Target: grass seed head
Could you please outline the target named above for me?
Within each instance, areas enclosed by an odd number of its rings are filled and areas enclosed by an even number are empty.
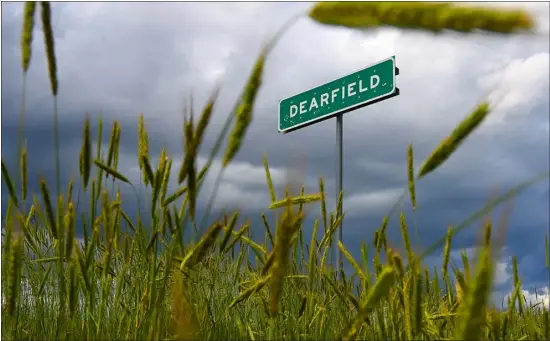
[[[6,165],[4,161],[2,159],[1,163],[1,167],[2,177],[10,195],[10,198],[13,203],[16,207],[19,207],[18,201],[14,186],[10,176]]]
[[[223,166],[226,167],[233,159],[239,150],[243,142],[246,133],[252,121],[252,115],[256,98],[260,87],[266,58],[268,51],[265,47],[261,52],[258,58],[246,85],[242,98],[236,112],[236,121],[228,143],[223,162]]]
[[[534,27],[533,18],[523,10],[508,10],[492,8],[468,7],[450,3],[422,2],[320,2],[314,5],[309,12],[309,16],[314,20],[323,24],[365,29],[370,29],[383,26],[393,26],[405,29],[422,30],[436,32],[444,30],[452,30],[460,32],[470,32],[478,30],[501,33],[510,33],[520,31],[531,31]]]
[[[490,112],[490,108],[488,102],[483,102],[476,107],[473,112],[462,121],[453,131],[449,136],[445,138],[424,162],[418,174],[418,178],[421,178],[430,173],[443,164],[456,150],[465,139],[480,125]]]
[[[51,233],[53,237],[57,239],[58,237],[57,220],[56,222],[55,216],[53,212],[53,207],[51,203],[49,191],[45,180],[41,178],[40,185],[40,189],[44,203],[48,220],[48,224]]]
[[[27,1],[24,8],[23,25],[21,36],[21,49],[22,67],[24,72],[26,73],[30,65],[31,55],[31,51],[33,37],[34,21],[36,6],[36,1]]]
[[[130,184],[130,181],[123,175],[121,173],[110,167],[98,160],[94,160],[94,164],[99,168],[104,171],[108,174],[119,180],[128,184]]]
[[[267,159],[267,157],[264,153],[263,158],[264,168],[266,175],[266,179],[270,195],[271,202],[274,203],[276,200],[276,196],[275,191],[272,180]]]
[[[24,235],[17,233],[19,234],[14,234],[13,243],[10,249],[7,266],[8,270],[7,283],[8,283],[7,290],[7,311],[8,315],[13,317],[16,313],[16,306],[19,299],[21,284],[20,278],[21,276],[21,268],[23,264],[23,253]]]
[[[143,181],[145,185],[150,184],[150,176],[146,172],[144,162],[145,159],[149,159],[148,141],[148,137],[145,125],[144,118],[142,113],[139,114],[138,129],[138,162],[139,166],[142,171]]]
[[[80,170],[80,174],[82,177],[83,184],[85,190],[88,186],[88,182],[90,179],[90,173],[92,166],[92,139],[90,129],[90,115],[86,114],[86,118],[84,121],[84,132],[82,135],[82,146],[80,154],[81,158],[80,164],[81,164]]]
[[[290,203],[290,204],[295,205],[303,205],[303,204],[315,202],[321,200],[321,194],[315,194],[311,195],[302,195],[290,198],[283,199],[272,203],[269,207],[271,209],[275,209],[279,208],[284,207]]]
[[[115,162],[114,164],[115,155],[117,154],[119,147],[117,143],[118,139],[119,140],[117,136],[119,135],[120,127],[119,123],[115,120],[113,123],[108,149],[107,164],[108,166],[114,168],[112,169],[116,169]],[[108,177],[108,173],[106,177],[107,179]]]
[[[445,244],[443,256],[442,274],[444,279],[447,278],[449,260],[450,258],[451,245],[452,239],[452,234],[453,230],[450,226],[447,231],[446,243]]]
[[[53,96],[57,96],[58,88],[57,71],[55,51],[55,46],[53,33],[51,19],[51,9],[50,2],[42,1],[41,4],[41,13],[42,23],[44,35],[44,40],[46,52],[48,68],[48,72],[50,81],[50,85]]]

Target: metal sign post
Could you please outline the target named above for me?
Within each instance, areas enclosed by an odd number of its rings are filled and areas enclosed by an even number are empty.
[[[338,210],[338,201],[340,194],[343,190],[343,114],[336,116],[336,148],[337,162],[336,177],[337,181],[336,185],[337,191],[336,198],[337,212],[341,214],[343,211],[343,201],[342,204],[341,211]],[[335,246],[333,250],[337,251],[336,257],[336,261],[339,272],[338,273],[339,277],[341,273],[342,255],[337,245],[333,245]],[[341,220],[339,224],[338,231],[338,240],[343,243],[343,221]],[[337,219],[341,216],[337,215],[335,219]]]
[[[336,182],[337,192],[336,198],[338,206],[338,198],[343,189],[343,115],[348,112],[400,95],[399,90],[396,86],[396,76],[400,73],[395,64],[395,56],[386,59],[348,75],[290,97],[281,100],[279,104],[278,125],[278,132],[284,134],[336,116],[336,151],[337,157]],[[337,271],[342,274],[342,256],[334,242],[332,246],[336,254]],[[342,222],[340,222],[338,228],[338,240],[342,241],[343,237]],[[343,212],[343,203],[342,210],[336,212]]]

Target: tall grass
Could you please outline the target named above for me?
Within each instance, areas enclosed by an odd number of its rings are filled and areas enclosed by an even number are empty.
[[[118,167],[119,143],[123,130],[115,121],[106,155],[101,149],[102,124],[99,120],[96,144],[92,139],[91,121],[86,117],[79,161],[80,179],[70,179],[66,193],[51,194],[49,185],[42,179],[39,193],[27,193],[26,147],[20,147],[20,167],[11,172],[2,160],[2,177],[9,194],[2,246],[2,339],[78,340],[139,339],[288,339],[296,340],[343,339],[464,339],[513,340],[550,338],[548,307],[528,304],[522,295],[516,260],[514,264],[514,286],[506,306],[496,306],[489,300],[494,274],[494,229],[490,220],[485,223],[478,259],[473,262],[464,255],[462,269],[449,262],[452,241],[459,232],[531,184],[547,178],[547,173],[510,190],[449,230],[447,236],[420,255],[412,251],[407,220],[402,212],[399,217],[405,250],[394,249],[386,231],[393,209],[374,233],[374,246],[361,245],[361,261],[356,260],[342,242],[337,245],[353,272],[337,274],[326,259],[335,231],[344,215],[326,210],[324,182],[320,178],[318,193],[291,193],[289,188],[283,197],[277,198],[266,157],[264,163],[274,220],[262,213],[263,226],[251,226],[248,220],[241,224],[239,211],[219,217],[202,217],[209,227],[196,242],[188,241],[189,229],[197,226],[196,201],[202,183],[224,140],[229,142],[222,163],[227,166],[239,150],[250,122],[269,48],[262,50],[241,97],[228,117],[206,166],[197,170],[196,157],[217,99],[217,89],[206,105],[196,125],[192,112],[186,114],[184,129],[184,157],[176,181],[182,186],[171,194],[168,190],[174,160],[164,148],[156,166],[151,160],[146,125],[142,115],[139,119],[138,161],[141,171],[141,184],[150,189],[150,197],[143,196]],[[420,29],[446,28],[467,31],[468,26],[505,33],[531,26],[531,19],[522,12],[457,9],[451,5],[369,4],[322,4],[315,5],[309,15],[318,22],[356,27],[386,25]],[[443,164],[484,119],[492,108],[483,102],[427,157],[415,177],[412,145],[407,150],[408,185],[404,189],[416,211],[416,183]],[[57,96],[56,65],[48,2],[41,5],[53,97]],[[22,41],[24,77],[29,66],[34,5],[27,3]],[[139,200],[137,216],[130,216],[123,207],[122,186],[130,186]],[[314,219],[312,236],[303,236],[308,205],[321,204],[321,219]],[[431,270],[422,263],[423,258],[443,246],[443,267]],[[412,11],[404,18],[390,16],[391,10]],[[265,238],[251,238],[250,231],[265,230]],[[77,239],[77,216],[81,224],[84,239]],[[21,180],[21,190],[17,190],[13,175]],[[74,181],[79,182],[76,196],[72,195]],[[550,271],[547,239],[546,267]],[[57,130],[57,105],[53,120]],[[28,208],[21,204],[32,198]],[[144,214],[144,208],[150,209],[151,215]]]

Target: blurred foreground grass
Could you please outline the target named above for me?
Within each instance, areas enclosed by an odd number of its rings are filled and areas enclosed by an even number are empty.
[[[196,122],[193,114],[186,113],[184,128],[184,159],[177,173],[169,152],[163,149],[157,164],[152,164],[145,121],[139,116],[139,161],[142,183],[133,185],[117,167],[121,127],[116,121],[113,125],[108,150],[101,150],[102,122],[97,132],[92,132],[89,118],[84,122],[79,179],[72,179],[64,194],[57,175],[55,196],[46,182],[42,180],[39,193],[28,193],[26,147],[19,135],[19,164],[10,171],[2,160],[2,179],[9,193],[9,206],[3,222],[2,269],[2,339],[112,340],[219,339],[317,340],[324,339],[392,339],[537,340],[550,339],[548,307],[529,304],[523,296],[515,257],[512,295],[499,307],[489,301],[499,245],[494,236],[503,231],[502,226],[485,219],[477,258],[473,261],[463,254],[461,267],[448,261],[453,237],[480,217],[488,216],[492,209],[534,183],[548,178],[548,172],[520,185],[492,201],[458,225],[422,255],[412,252],[406,216],[399,214],[404,250],[393,249],[387,235],[388,220],[395,218],[391,211],[374,232],[374,245],[361,245],[361,260],[356,260],[342,243],[337,244],[353,273],[338,273],[327,263],[333,236],[344,211],[329,212],[326,207],[323,179],[319,180],[319,192],[310,194],[287,191],[285,197],[276,198],[266,158],[264,162],[274,220],[262,213],[264,226],[241,225],[238,212],[220,217],[196,217],[196,201],[202,182],[224,141],[228,143],[218,180],[239,149],[252,119],[254,104],[267,55],[284,29],[262,51],[239,100],[228,117],[205,167],[197,170],[196,157],[217,98],[215,91]],[[419,3],[319,3],[308,14],[320,23],[364,28],[386,25],[440,32],[445,29],[467,32],[478,30],[508,33],[533,27],[531,18],[521,11],[474,9],[447,4]],[[480,103],[422,164],[415,177],[412,146],[408,146],[408,185],[394,209],[398,208],[407,193],[414,208],[416,182],[438,168],[491,112],[490,104]],[[30,65],[32,33],[36,8],[40,7],[54,104],[55,148],[59,153],[57,123],[57,69],[49,3],[28,2],[25,6],[22,39],[23,80]],[[131,186],[140,200],[137,216],[129,216],[124,210],[120,187]],[[311,237],[302,233],[308,205],[321,204],[321,217],[315,220]],[[442,268],[428,268],[421,262],[427,254],[443,247]],[[186,240],[190,230],[200,228],[203,221],[208,229],[196,243]],[[176,173],[179,190],[168,192],[171,175]],[[264,239],[252,240],[250,230],[264,229]],[[83,243],[76,238],[77,216],[81,218]],[[24,126],[24,81],[19,128]],[[151,189],[150,198],[140,195],[143,185]],[[87,195],[89,206],[81,205]]]

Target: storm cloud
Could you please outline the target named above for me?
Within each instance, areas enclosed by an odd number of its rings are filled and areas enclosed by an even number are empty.
[[[396,81],[402,95],[344,115],[344,211],[344,241],[355,255],[362,240],[369,243],[372,233],[406,187],[406,149],[410,142],[414,147],[417,166],[478,102],[487,97],[497,105],[490,117],[438,171],[417,184],[418,211],[407,219],[418,228],[418,247],[425,247],[441,237],[447,229],[482,207],[490,198],[549,168],[549,3],[507,3],[501,5],[523,7],[533,13],[539,26],[537,35],[502,36],[483,33],[468,35],[454,33],[436,34],[398,30],[390,27],[364,31],[322,26],[305,17],[286,33],[270,54],[254,112],[254,120],[236,160],[226,171],[216,202],[216,210],[237,208],[256,218],[270,204],[261,157],[267,155],[275,182],[280,187],[287,180],[289,167],[298,168],[309,193],[317,190],[318,178],[324,176],[331,209],[335,203],[335,120],[328,120],[285,135],[277,133],[277,112],[279,100],[336,78],[393,55],[401,72]],[[144,113],[155,161],[164,145],[178,164],[182,157],[182,109],[191,92],[198,111],[218,83],[223,87],[200,156],[204,162],[227,115],[233,106],[265,41],[291,16],[309,9],[311,3],[189,3],[56,3],[52,5],[59,81],[59,100],[63,178],[76,177],[84,113],[89,113],[95,122],[100,114],[105,120],[104,132],[116,118],[122,125],[120,168],[131,180],[140,181],[137,165],[137,114]],[[544,180],[515,198],[509,219],[506,247],[499,266],[498,288],[504,295],[510,288],[510,255],[517,255],[526,288],[548,286],[548,277],[543,266],[544,236],[549,227],[549,182]],[[37,24],[27,85],[25,136],[28,141],[31,185],[35,187],[40,174],[51,178],[54,170],[52,105],[40,25]],[[21,78],[19,37],[23,4],[2,2],[2,158],[10,165],[15,163]],[[474,226],[457,237],[454,252],[475,247],[480,231]],[[396,221],[391,221],[390,236],[398,244],[400,240]],[[212,189],[214,178],[208,180],[205,191]]]

